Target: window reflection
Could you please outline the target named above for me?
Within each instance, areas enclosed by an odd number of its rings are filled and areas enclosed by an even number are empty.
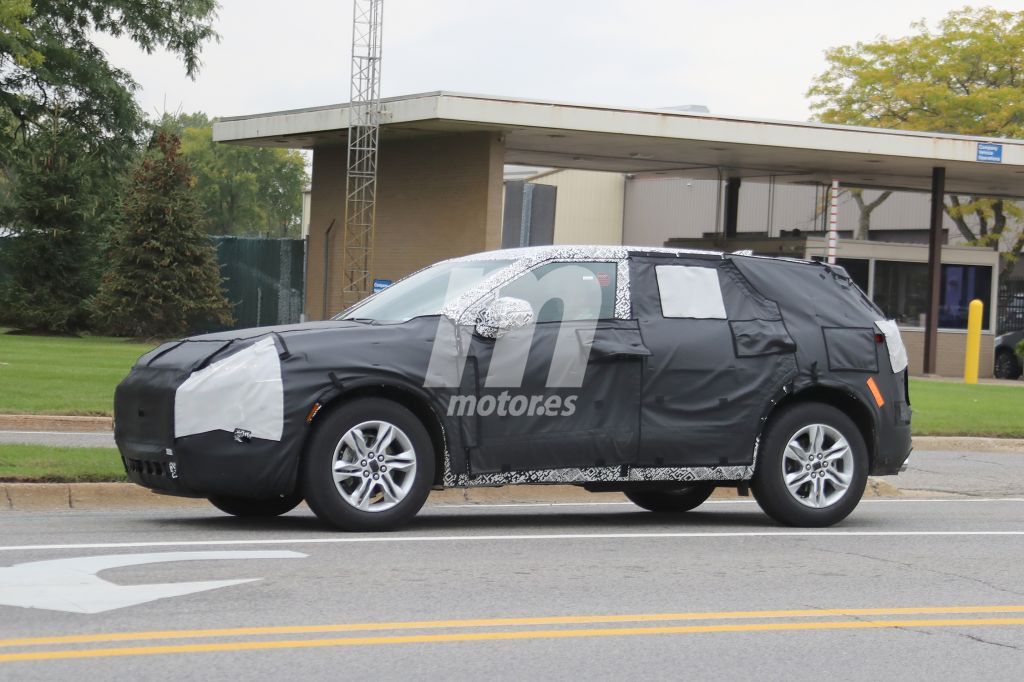
[[[887,315],[903,325],[924,327],[927,309],[928,264],[886,261],[875,261],[874,301]],[[992,270],[990,266],[945,264],[941,266],[939,316],[938,327],[950,329],[966,329],[969,303],[976,298],[981,300],[989,311],[991,304],[991,280]],[[983,319],[982,328],[989,329],[987,314]]]

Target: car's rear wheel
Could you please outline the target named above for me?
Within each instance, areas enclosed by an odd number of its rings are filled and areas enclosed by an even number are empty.
[[[697,507],[707,500],[713,492],[716,487],[712,484],[700,482],[681,486],[670,489],[644,490],[624,491],[625,496],[636,505],[651,512],[666,513],[680,513],[689,511]]]
[[[1022,367],[1014,352],[1006,349],[997,350],[994,369],[994,377],[1002,379],[1018,379],[1022,374]]]
[[[388,400],[373,398],[348,403],[326,416],[312,436],[303,464],[303,486],[308,504],[320,519],[340,529],[351,531],[378,531],[391,530],[410,520],[424,504],[433,482],[435,465],[433,447],[427,430],[417,417],[405,407]]]
[[[833,525],[848,516],[860,501],[867,481],[868,455],[863,437],[851,419],[834,407],[819,403],[801,403],[786,409],[770,422],[763,436],[752,486],[757,501],[763,510],[774,519],[787,525],[805,527],[821,527]]]
[[[294,493],[287,496],[268,499],[254,499],[225,496],[212,496],[207,499],[218,509],[233,516],[254,518],[263,517],[274,517],[282,515],[294,509],[303,499],[301,494]]]

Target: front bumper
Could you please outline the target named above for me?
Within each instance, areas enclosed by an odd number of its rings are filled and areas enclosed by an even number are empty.
[[[166,345],[142,357],[115,392],[115,439],[130,481],[167,494],[200,497],[220,495],[260,499],[291,493],[295,489],[299,456],[307,431],[304,421],[283,413],[279,360],[272,340],[247,344],[218,341],[185,341]],[[275,390],[271,393],[261,390],[269,386]],[[261,371],[277,375],[262,377]],[[263,366],[252,366],[258,360]]]
[[[290,494],[296,486],[299,443],[287,444],[257,439],[240,442],[231,434],[219,430],[174,440],[169,447],[122,438],[116,440],[129,480],[142,486],[167,494],[190,497],[206,497],[217,495],[261,499]]]

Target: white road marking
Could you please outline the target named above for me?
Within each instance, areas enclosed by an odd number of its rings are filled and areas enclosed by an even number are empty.
[[[339,536],[312,538],[307,537],[239,540],[222,540],[100,543],[0,546],[0,551],[24,551],[174,547],[243,546],[389,543],[472,542],[534,541],[551,540],[658,539],[714,539],[792,537],[822,538],[849,537],[1023,537],[1024,530],[1016,531],[842,531],[794,530],[788,531],[683,532],[647,533],[587,533],[435,536],[425,535],[396,536],[392,535],[377,535]]]
[[[304,558],[308,555],[287,551],[208,551],[204,552],[176,552],[79,557],[24,563],[0,569],[0,605],[88,614],[95,614],[175,596],[181,596],[259,580],[261,578],[164,584],[118,585],[96,576],[99,571],[114,568],[168,562],[210,560]]]
[[[633,502],[623,501],[605,502],[540,502],[518,503],[460,503],[454,504],[444,503],[428,504],[427,508],[434,509],[459,508],[473,508],[477,509],[496,508],[562,507],[578,506],[585,507],[616,506],[636,507]],[[890,499],[869,499],[861,500],[860,504],[889,503],[949,503],[1024,502],[1024,498],[894,498]],[[757,503],[753,500],[722,499],[705,501],[703,505],[752,505]]]

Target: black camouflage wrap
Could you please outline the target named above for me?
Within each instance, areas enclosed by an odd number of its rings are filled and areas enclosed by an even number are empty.
[[[404,403],[427,423],[439,452],[438,486],[490,486],[522,483],[739,482],[753,477],[759,436],[773,408],[813,391],[842,396],[869,430],[873,474],[896,473],[908,455],[910,410],[906,393],[906,370],[893,373],[885,343],[873,326],[883,315],[840,269],[810,262],[699,252],[618,247],[545,247],[494,252],[466,258],[515,258],[515,262],[446,307],[442,316],[419,317],[397,325],[337,320],[203,335],[164,345],[142,357],[115,393],[115,437],[130,478],[141,485],[176,495],[268,498],[294,491],[303,451],[318,419],[306,420],[315,404],[327,410],[353,397],[382,394]],[[475,318],[500,286],[536,266],[554,261],[581,262],[616,262],[617,282],[613,318],[598,322],[579,388],[546,388],[552,346],[559,329],[574,322],[537,324],[530,339],[531,352],[520,393],[576,398],[571,416],[489,416],[448,414],[453,395],[500,396],[503,389],[484,386],[495,341],[473,333]],[[175,392],[190,376],[267,338],[274,339],[283,390],[283,427],[280,441],[247,436],[245,429],[208,431],[175,438]],[[716,270],[727,319],[663,318],[654,268],[665,263]],[[453,340],[439,348],[441,361],[468,354],[458,387],[436,387],[427,377],[437,334]],[[879,407],[865,383],[872,377],[887,401]]]

